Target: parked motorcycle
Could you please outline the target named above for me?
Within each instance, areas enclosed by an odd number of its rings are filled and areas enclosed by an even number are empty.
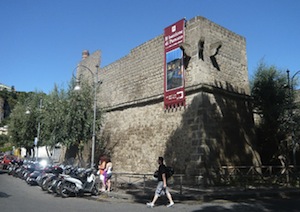
[[[16,173],[17,171],[20,167],[21,165],[22,167],[23,161],[21,160],[12,160],[8,166],[8,175],[16,176]]]
[[[41,170],[36,170],[28,174],[26,180],[27,184],[32,185],[37,185],[37,180],[36,182],[37,177],[41,174]]]
[[[38,166],[37,163],[33,161],[30,161],[28,162],[22,166],[23,168],[20,174],[20,178],[24,180],[26,180],[32,172],[34,172],[37,168],[38,170]]]
[[[65,198],[71,196],[71,195],[80,196],[84,195],[85,193],[89,193],[93,195],[98,195],[99,193],[98,185],[96,183],[96,170],[91,168],[87,169],[78,169],[77,177],[73,177],[65,175],[60,187],[60,192],[61,196]]]
[[[63,168],[58,166],[54,168],[52,172],[54,174],[49,176],[45,182],[45,186],[48,192],[51,193],[56,193],[56,188],[60,178],[59,179],[60,174],[64,173],[63,172]]]
[[[76,178],[76,170],[78,169],[72,166],[68,165],[63,168],[63,173],[60,173],[57,178],[54,185],[52,186],[55,186],[51,189],[58,195],[61,196],[61,193],[60,192],[63,179],[68,177],[72,177],[72,176]]]
[[[52,173],[52,170],[54,166],[50,164],[49,165],[48,164],[36,179],[37,184],[41,187],[42,187],[42,184],[44,180],[48,177],[49,173]]]
[[[44,171],[37,179],[38,184],[42,189],[42,190],[46,191],[48,186],[48,181],[51,179],[56,178],[57,175],[62,172],[62,168],[56,165],[48,167],[47,167]]]

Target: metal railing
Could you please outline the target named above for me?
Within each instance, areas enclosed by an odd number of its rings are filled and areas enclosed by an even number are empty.
[[[246,186],[249,185],[260,185],[264,186],[267,185],[282,186],[299,185],[299,168],[292,165],[288,166],[224,166],[220,167],[217,175],[216,176],[216,182],[226,185],[227,184],[237,184]]]
[[[150,187],[153,189],[153,185],[157,182],[153,176],[153,174],[145,173],[144,174],[132,173],[114,172],[112,178],[112,188],[116,191],[121,188],[129,188],[134,186],[138,186],[143,188],[143,193],[145,193],[146,189]],[[176,181],[176,185],[178,185],[180,194],[182,194],[183,186],[183,181],[184,175],[182,174],[175,174],[168,180],[170,184],[174,184]]]
[[[189,176],[182,174],[174,174],[171,178],[168,183],[180,193],[178,194],[182,194],[184,189],[197,188],[202,189],[205,187],[224,186],[243,187],[251,187],[249,186],[260,187],[271,186],[284,187],[292,186],[299,187],[300,185],[300,167],[295,167],[291,165],[289,166],[223,166],[216,168],[207,169],[207,173],[200,175]],[[112,179],[112,187],[116,192],[119,189],[129,189],[138,188],[143,190],[143,194],[148,189],[153,189],[157,181],[154,179],[153,174],[145,173],[136,173],[114,172]]]

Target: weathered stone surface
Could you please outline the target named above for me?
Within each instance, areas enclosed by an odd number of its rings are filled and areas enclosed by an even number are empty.
[[[163,100],[163,89],[164,81],[163,67],[164,63],[163,34],[134,48],[129,54],[109,65],[100,69],[99,76],[103,83],[98,94],[98,103],[106,112],[101,133],[101,141],[107,145],[107,150],[111,153],[116,172],[136,172],[151,173],[157,166],[156,160],[158,156],[165,156],[167,164],[175,167],[176,172],[194,175],[199,175],[209,168],[222,165],[245,165],[260,164],[260,159],[253,146],[253,118],[249,95],[250,93],[247,69],[246,42],[244,38],[202,17],[196,17],[186,22],[185,42],[191,57],[186,70],[185,79],[187,104],[186,108],[179,108],[175,110],[164,111]],[[83,63],[90,65],[91,69],[99,62],[99,51],[84,59]],[[202,42],[203,52],[203,57],[199,57],[199,42]],[[90,77],[87,73],[82,71],[85,77]]]

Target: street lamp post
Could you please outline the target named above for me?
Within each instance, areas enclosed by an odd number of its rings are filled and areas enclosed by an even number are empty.
[[[40,134],[40,126],[41,128],[40,116],[39,118],[37,132],[37,136],[35,141],[36,151],[36,162],[38,159],[38,145]],[[39,112],[41,111],[42,105],[42,99],[40,99],[39,104]]]
[[[290,72],[291,71],[287,70],[288,87],[289,91],[289,117],[292,127],[292,133],[291,138],[292,136],[293,153],[293,164],[296,169],[296,150],[297,146],[295,141],[294,138],[294,125],[292,120],[293,112],[292,101],[292,97],[294,94],[294,79],[296,75],[300,73],[300,70],[298,71],[290,78]]]
[[[82,67],[86,69],[92,74],[93,78],[93,93],[94,97],[93,108],[93,118],[92,141],[91,160],[91,168],[93,168],[94,164],[95,147],[96,129],[96,119],[97,101],[97,85],[102,82],[99,82],[98,79],[98,73],[99,65],[95,65],[96,69],[95,73],[89,68],[87,66],[81,65],[79,65],[75,68]],[[74,89],[75,90],[80,90],[80,79],[76,78],[76,83],[77,83]]]
[[[34,145],[36,150],[35,153],[35,161],[39,160],[38,159],[38,141],[39,143],[40,132],[41,124],[39,114],[38,116],[38,121],[37,130],[37,134],[34,140]],[[40,112],[42,108],[42,99],[40,99],[39,102],[39,108],[38,106],[39,112]],[[28,114],[32,113],[30,111],[30,110],[27,109],[25,113]]]

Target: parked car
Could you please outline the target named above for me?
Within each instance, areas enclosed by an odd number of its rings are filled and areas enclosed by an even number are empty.
[[[0,163],[0,168],[5,169],[7,169],[8,166],[12,160],[17,160],[18,158],[17,156],[11,155],[4,155]]]

